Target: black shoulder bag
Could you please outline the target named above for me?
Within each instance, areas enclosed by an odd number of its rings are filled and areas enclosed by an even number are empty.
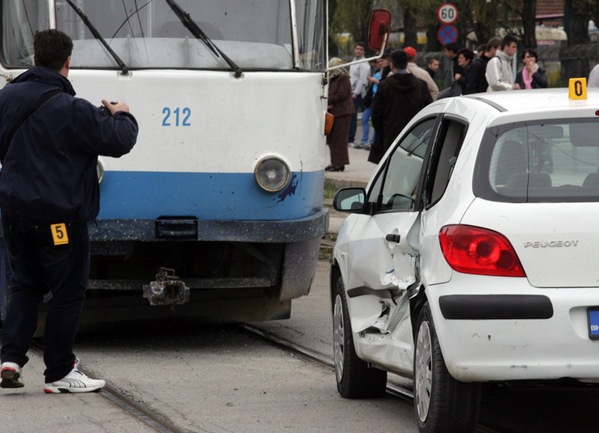
[[[11,129],[7,132],[6,139],[1,148],[0,153],[0,161],[3,161],[6,154],[9,146],[16,132],[31,115],[46,102],[54,96],[64,91],[61,89],[54,89],[42,95],[33,107],[31,107],[29,111],[17,122],[13,125]]]

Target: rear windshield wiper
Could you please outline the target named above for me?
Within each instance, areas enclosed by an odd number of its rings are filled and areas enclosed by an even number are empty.
[[[121,69],[121,74],[125,76],[128,72],[128,68],[120,57],[116,53],[108,44],[82,10],[73,3],[72,0],[65,0],[73,9],[79,16],[95,38],[104,46],[111,55],[115,61]]]
[[[212,42],[212,41],[191,18],[190,14],[186,12],[177,4],[175,0],[165,0],[175,14],[186,28],[192,33],[195,38],[203,41],[206,45],[214,54],[223,58],[234,72],[234,76],[237,78],[241,77],[243,72],[240,67]]]

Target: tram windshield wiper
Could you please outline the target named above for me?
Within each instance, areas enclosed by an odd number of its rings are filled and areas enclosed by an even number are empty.
[[[149,0],[144,4],[140,7],[138,5],[136,0],[135,1],[135,10],[129,14],[126,8],[124,1],[123,4],[123,8],[126,15],[125,19],[122,23],[115,31],[111,37],[111,39],[115,38],[118,33],[125,25],[129,24],[132,34],[133,30],[131,26],[130,21],[133,16],[136,16],[138,21],[139,26],[142,39],[145,38],[143,26],[141,22],[140,16],[140,12],[145,8],[151,4],[151,0]]]
[[[241,77],[243,72],[241,68],[220,49],[213,42],[197,24],[191,17],[189,13],[184,11],[176,2],[175,0],[165,0],[175,14],[186,28],[192,33],[195,38],[204,42],[205,44],[214,54],[223,58],[234,72],[234,76],[237,78]]]
[[[121,69],[121,74],[125,76],[128,72],[128,68],[121,58],[116,53],[108,44],[82,10],[73,3],[72,0],[65,0],[71,7],[79,16],[95,38],[104,46],[111,55],[115,61]]]

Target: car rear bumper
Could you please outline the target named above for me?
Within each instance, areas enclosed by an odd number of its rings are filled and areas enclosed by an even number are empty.
[[[449,283],[427,287],[427,292],[436,328],[446,365],[452,376],[458,380],[472,382],[515,380],[550,380],[564,378],[571,378],[587,381],[599,381],[598,341],[589,339],[588,307],[599,306],[599,288],[538,289],[530,286],[525,278],[496,278],[455,275]]]

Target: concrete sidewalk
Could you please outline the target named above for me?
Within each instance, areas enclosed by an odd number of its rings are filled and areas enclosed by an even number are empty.
[[[366,187],[377,166],[367,160],[369,151],[362,149],[349,148],[349,154],[350,164],[345,166],[344,172],[325,172],[325,182],[332,184],[335,190],[346,187]],[[325,200],[325,205],[329,207],[330,214],[329,221],[329,233],[337,233],[340,225],[348,214],[336,211],[332,208],[332,199]],[[361,137],[361,128],[358,129]]]
[[[349,148],[349,156],[350,164],[345,166],[344,172],[325,172],[325,180],[334,183],[337,189],[344,187],[355,186],[366,186],[377,165],[367,161],[369,151],[362,149]]]
[[[0,390],[0,431],[7,433],[53,432],[74,433],[156,433],[155,429],[127,413],[105,397],[108,392],[104,390],[98,393],[64,394],[44,394],[43,389],[44,381],[43,376],[44,366],[40,352],[34,349],[29,351],[30,362],[23,368],[25,388]]]

